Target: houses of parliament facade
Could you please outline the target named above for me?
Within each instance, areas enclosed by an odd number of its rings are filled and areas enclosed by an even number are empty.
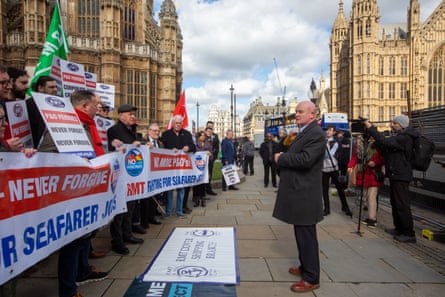
[[[85,71],[97,74],[97,81],[115,86],[116,93],[115,100],[115,107],[125,103],[137,106],[138,130],[146,134],[148,122],[156,121],[163,127],[167,125],[182,89],[182,34],[178,22],[176,9],[172,0],[164,0],[159,15],[159,26],[154,18],[153,0],[60,0],[61,16],[71,52],[68,56],[68,60],[85,65]],[[55,1],[51,0],[6,0],[0,2],[0,12],[2,19],[0,26],[0,64],[25,69],[32,76],[44,44],[49,26]]]
[[[407,10],[407,24],[380,24],[380,15],[377,0],[353,0],[350,18],[346,18],[343,8],[343,1],[340,0],[338,13],[332,28],[330,43],[330,66],[331,70],[330,83],[331,88],[330,105],[330,110],[334,112],[347,112],[351,120],[361,116],[368,118],[374,122],[386,122],[401,113],[424,108],[445,105],[445,0],[442,1],[423,23],[419,20],[421,7],[418,0],[406,0]]]

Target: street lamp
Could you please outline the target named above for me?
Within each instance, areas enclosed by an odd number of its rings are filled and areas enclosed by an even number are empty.
[[[234,94],[234,138],[236,141],[236,133],[237,127],[236,112],[236,94]]]
[[[197,109],[197,131],[199,131],[199,107],[200,105],[198,101],[197,101],[196,105]]]
[[[233,93],[234,91],[233,84],[232,84],[229,90],[230,90],[231,102],[230,111],[231,109],[231,128],[233,132],[233,110],[234,112],[233,107]]]

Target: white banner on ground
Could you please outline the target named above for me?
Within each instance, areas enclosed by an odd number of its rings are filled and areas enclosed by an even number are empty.
[[[20,138],[25,148],[29,148],[33,147],[32,135],[31,132],[25,100],[18,101],[10,101],[6,102],[6,106],[11,135],[12,137],[16,137]]]
[[[23,153],[0,153],[1,166],[0,173],[0,284],[16,276],[34,264],[40,261],[59,249],[66,244],[107,224],[116,214],[127,211],[123,192],[124,188],[120,183],[119,174],[120,169],[119,158],[119,153],[108,154],[95,159],[90,162],[78,157],[54,153],[39,153],[27,159]]]
[[[225,228],[175,228],[170,235],[160,251],[154,259],[142,277],[143,281],[199,283],[206,283],[235,284],[239,283],[239,272],[237,262],[237,255],[235,230],[232,226]]]
[[[173,189],[192,186],[203,183],[208,183],[208,156],[206,152],[198,152],[194,154],[186,153],[181,151],[177,152],[165,149],[150,149],[146,146],[137,147],[135,146],[128,146],[127,151],[123,156],[122,164],[123,164],[122,176],[125,181],[127,191],[126,195],[128,200],[134,200],[152,196]]]
[[[95,153],[86,133],[69,99],[45,94],[32,92],[32,95],[52,138],[60,153],[67,153],[79,155],[79,156],[90,159],[95,157]]]

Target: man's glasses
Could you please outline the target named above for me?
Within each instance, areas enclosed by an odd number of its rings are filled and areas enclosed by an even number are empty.
[[[6,80],[1,80],[0,83],[3,87],[5,87],[11,84],[12,83],[10,79]]]

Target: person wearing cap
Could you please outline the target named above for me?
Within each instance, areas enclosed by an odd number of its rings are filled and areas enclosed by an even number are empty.
[[[112,239],[112,250],[119,254],[125,255],[129,254],[129,250],[124,243],[140,244],[144,242],[144,240],[140,238],[136,238],[132,233],[132,217],[134,208],[137,202],[135,201],[127,202],[127,212],[115,216],[110,226],[110,232]],[[116,138],[125,144],[141,145],[140,141],[137,140],[136,125],[136,113],[137,108],[128,104],[123,104],[118,109],[118,120],[115,125],[114,125],[107,130],[108,142],[109,140],[108,146],[110,151],[115,150],[113,142]]]
[[[110,108],[108,104],[104,102],[99,102],[99,103],[97,107],[97,111],[96,115],[103,118],[107,119],[111,119],[110,115],[109,117]]]
[[[385,137],[384,133],[380,133],[367,119],[363,123],[367,129],[367,133],[374,138],[377,145],[382,151],[385,163],[385,176],[389,178],[390,184],[390,199],[392,210],[394,229],[385,229],[386,232],[392,235],[395,240],[405,243],[415,243],[416,239],[413,227],[413,220],[410,207],[410,201],[409,184],[413,178],[412,167],[410,161],[413,156],[413,138],[418,137],[418,132],[409,126],[409,118],[405,115],[401,114],[393,118],[391,124],[392,135],[389,137]]]

